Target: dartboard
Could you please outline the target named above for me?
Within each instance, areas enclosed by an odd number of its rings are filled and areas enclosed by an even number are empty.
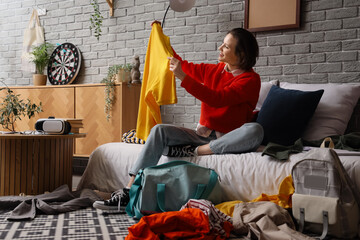
[[[70,43],[65,43],[58,46],[53,52],[50,58],[48,66],[48,77],[51,84],[56,85],[61,85],[68,84],[72,83],[75,79],[80,69],[81,61],[81,57],[80,52],[76,46]]]

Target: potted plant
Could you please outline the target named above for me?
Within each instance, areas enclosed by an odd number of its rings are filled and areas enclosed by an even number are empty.
[[[106,114],[106,119],[109,120],[111,116],[110,112],[111,112],[113,102],[115,98],[115,85],[116,83],[125,82],[130,83],[131,79],[131,74],[132,64],[121,64],[119,65],[114,65],[108,68],[108,72],[107,77],[102,80],[101,83],[105,83],[106,84],[105,89],[105,106],[104,110]]]
[[[50,59],[51,54],[54,49],[54,45],[46,42],[44,42],[44,43],[38,46],[34,46],[32,52],[31,51],[32,58],[32,62],[35,63],[36,71],[37,72],[33,75],[33,79],[34,85],[46,85],[47,77],[44,73],[45,67],[47,66]]]
[[[15,124],[16,120],[21,120],[21,118],[26,116],[30,119],[32,117],[37,113],[42,112],[42,104],[40,101],[39,105],[32,103],[28,98],[26,102],[22,99],[19,100],[20,94],[15,94],[2,80],[1,82],[7,87],[0,88],[0,91],[6,90],[6,96],[2,97],[2,101],[0,104],[0,123],[3,128],[13,133],[15,132]]]
[[[131,80],[131,74],[132,64],[129,63],[127,64],[122,65],[120,69],[119,70],[118,74],[118,78],[120,82],[130,82]]]
[[[110,67],[109,66],[107,77],[102,80],[101,83],[105,83],[105,104],[104,111],[106,114],[106,118],[109,122],[110,117],[111,117],[110,113],[112,108],[112,104],[115,98],[115,88],[116,76],[119,71],[122,67],[122,65],[114,65]]]

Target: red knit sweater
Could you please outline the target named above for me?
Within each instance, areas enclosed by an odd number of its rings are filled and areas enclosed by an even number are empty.
[[[194,64],[183,60],[175,53],[175,57],[179,58],[182,62],[182,69],[187,75],[180,85],[187,91],[202,102],[201,109],[200,124],[219,132],[226,133],[235,129],[250,121],[252,117],[252,113],[258,100],[261,83],[259,75],[252,70],[246,72],[235,77],[231,73],[224,71],[225,63],[211,64]]]

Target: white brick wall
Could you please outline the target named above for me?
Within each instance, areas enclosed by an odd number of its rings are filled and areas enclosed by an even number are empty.
[[[140,56],[142,71],[152,21],[156,20],[161,21],[168,3],[166,0],[115,0],[114,17],[109,18],[109,8],[105,0],[99,0],[101,11],[104,17],[103,33],[98,42],[89,29],[89,18],[92,11],[89,0],[8,0],[0,0],[0,78],[5,79],[8,85],[32,85],[31,73],[22,72],[20,62],[24,29],[27,25],[33,6],[47,8],[47,14],[39,18],[44,27],[46,40],[52,43],[70,42],[76,44],[82,53],[83,63],[76,84],[99,83],[106,76],[108,67],[113,64],[130,63],[135,53]],[[304,83],[360,82],[360,0],[302,0],[301,29],[255,33],[260,46],[260,57],[255,69],[261,76],[263,81],[276,80]],[[190,61],[216,63],[218,54],[217,49],[227,31],[235,27],[242,27],[244,20],[244,0],[196,0],[196,6],[188,12],[176,13],[170,9],[167,15],[164,33],[170,37],[172,45],[179,55]],[[163,121],[187,127],[194,127],[199,118],[200,102],[184,91],[177,81],[178,104],[162,107]]]

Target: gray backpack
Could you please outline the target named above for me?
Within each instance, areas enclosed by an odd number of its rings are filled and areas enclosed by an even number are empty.
[[[303,159],[295,164],[292,169],[292,175],[295,191],[292,197],[292,210],[294,218],[298,221],[300,233],[304,230],[307,232],[321,234],[320,239],[324,239],[328,235],[343,238],[352,238],[359,235],[359,215],[360,197],[359,190],[355,188],[354,184],[345,170],[337,154],[334,150],[326,148],[311,149]]]

